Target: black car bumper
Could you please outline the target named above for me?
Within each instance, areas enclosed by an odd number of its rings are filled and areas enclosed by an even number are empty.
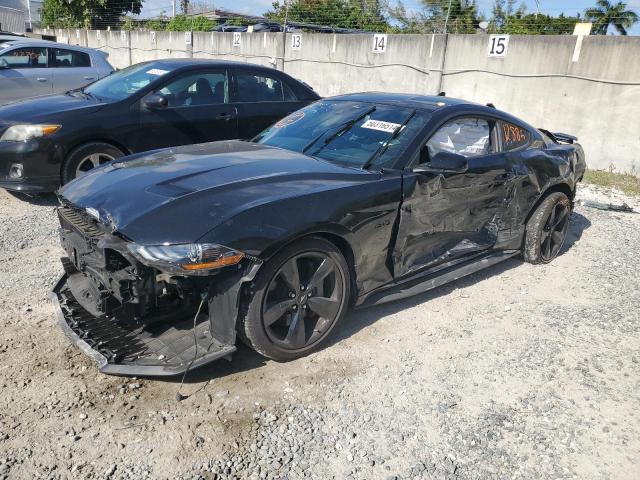
[[[147,376],[171,376],[183,373],[188,368],[192,369],[231,355],[236,349],[235,345],[223,343],[212,337],[209,321],[205,318],[200,319],[196,326],[194,339],[193,318],[187,318],[174,324],[133,330],[128,329],[112,319],[93,316],[80,305],[74,297],[69,286],[70,275],[65,274],[54,287],[51,298],[56,310],[58,322],[67,337],[86,354],[93,359],[102,373],[114,375]]]
[[[24,142],[12,142],[6,141],[0,142],[0,187],[8,190],[26,192],[53,192],[60,186],[60,170],[63,158],[62,149],[54,142],[49,139],[34,139]],[[23,173],[19,176],[14,175],[17,169]]]

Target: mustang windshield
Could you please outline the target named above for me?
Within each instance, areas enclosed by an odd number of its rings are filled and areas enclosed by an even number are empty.
[[[113,73],[110,75],[99,80],[83,89],[84,92],[99,98],[115,101],[122,100],[135,93],[150,83],[171,71],[172,67],[166,64],[158,62],[135,65]]]
[[[426,123],[427,117],[412,110],[388,105],[375,105],[363,102],[339,101],[319,101],[286,117],[254,138],[254,142],[306,153],[310,155],[341,164],[360,167],[371,165],[385,165],[395,158]]]

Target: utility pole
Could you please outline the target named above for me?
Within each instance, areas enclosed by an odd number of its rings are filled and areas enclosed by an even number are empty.
[[[172,0],[172,10],[173,16],[175,19],[176,15],[176,0]]]
[[[447,34],[447,28],[450,12],[451,8],[452,0],[449,0],[449,3],[447,13],[445,20],[444,30],[444,34]]]
[[[32,18],[31,9],[30,0],[27,0],[28,14],[29,26],[29,30],[31,31],[33,30],[32,23]]]
[[[287,23],[288,19],[289,1],[285,0],[285,15],[282,34],[282,56],[281,71],[284,71],[285,67],[286,42]]]

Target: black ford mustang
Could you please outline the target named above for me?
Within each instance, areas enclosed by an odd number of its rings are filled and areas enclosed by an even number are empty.
[[[374,304],[428,290],[521,253],[531,263],[549,262],[557,255],[565,240],[576,185],[585,171],[584,152],[572,136],[540,130],[496,109],[442,97],[366,93],[321,100],[284,118],[249,142],[228,141],[159,150],[114,161],[68,184],[60,192],[61,241],[69,257],[63,260],[66,273],[54,290],[61,326],[86,352],[92,355],[106,374],[170,375],[235,352],[236,332],[253,349],[274,360],[290,360],[314,351],[339,325],[350,305]]]

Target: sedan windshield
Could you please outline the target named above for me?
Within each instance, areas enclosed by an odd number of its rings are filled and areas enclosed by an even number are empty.
[[[83,91],[98,98],[115,101],[122,100],[135,93],[160,77],[170,72],[171,68],[169,65],[160,63],[145,63],[128,67],[111,74],[86,87]]]
[[[300,152],[337,163],[358,167],[365,167],[371,165],[388,165],[407,145],[416,134],[426,124],[427,116],[423,114],[417,114],[414,110],[388,105],[376,105],[364,102],[340,101],[319,101],[286,117],[254,138],[254,142]]]

